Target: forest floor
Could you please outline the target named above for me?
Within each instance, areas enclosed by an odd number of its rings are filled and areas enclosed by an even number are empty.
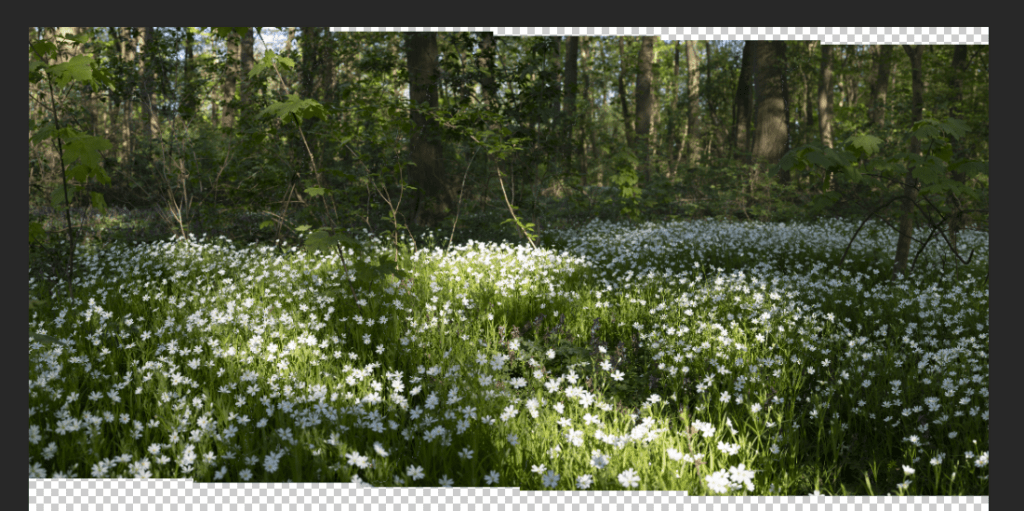
[[[517,486],[524,490],[666,490],[698,495],[988,495],[988,235],[965,231],[961,246],[977,251],[970,265],[953,265],[947,248],[927,246],[909,276],[890,279],[896,237],[870,223],[839,262],[857,224],[834,219],[794,224],[706,219],[635,224],[594,221],[547,231],[537,250],[522,242],[478,241],[463,233],[449,246],[446,232],[424,233],[402,257],[412,276],[351,286],[351,258],[302,252],[295,241],[274,248],[257,226],[262,219],[248,214],[197,237],[173,239],[148,216],[125,211],[112,220],[86,217],[91,240],[78,248],[74,299],[63,295],[60,250],[42,251],[29,264],[30,299],[38,300],[30,314],[30,477],[116,478],[191,478],[197,481],[354,482],[376,486]],[[358,236],[370,254],[393,254],[387,240],[365,232]]]

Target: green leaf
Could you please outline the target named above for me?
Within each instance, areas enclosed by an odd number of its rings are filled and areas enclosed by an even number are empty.
[[[62,88],[73,79],[84,83],[93,82],[93,69],[92,65],[94,61],[92,57],[84,55],[78,55],[73,57],[67,62],[51,66],[47,71],[55,78],[57,86]]]
[[[306,188],[304,192],[311,196],[320,196],[324,194],[325,190],[324,188],[315,187],[311,188]]]
[[[832,159],[827,157],[823,152],[813,151],[806,154],[806,161],[816,166],[831,170],[837,166],[835,161]]]
[[[63,159],[65,164],[70,165],[77,160],[78,164],[75,169],[69,169],[68,175],[82,182],[86,181],[88,177],[94,177],[102,183],[109,184],[109,178],[100,166],[102,159],[100,151],[112,149],[112,144],[104,138],[72,132],[73,136],[67,138],[67,142],[64,148]],[[62,139],[65,130],[61,130]]]
[[[326,109],[318,102],[312,99],[300,99],[298,95],[293,93],[289,95],[286,101],[272,103],[261,112],[261,114],[267,114],[276,116],[283,120],[287,117],[292,114],[296,115],[300,120],[316,117],[326,120],[327,116]]]
[[[290,69],[294,68],[296,62],[291,58],[283,56],[278,56],[277,58],[279,63]]]
[[[65,192],[63,184],[58,184],[51,194],[51,206],[58,211],[63,211],[65,208]],[[73,201],[74,194],[78,189],[78,187],[72,185],[67,188],[67,201],[69,202]]]
[[[30,137],[30,141],[34,144],[37,144],[41,141],[51,138],[56,134],[55,125],[51,122],[47,122],[38,126],[34,134]]]
[[[57,50],[56,44],[48,40],[40,40],[31,44],[32,51],[40,58],[46,59],[56,54]]]
[[[30,74],[36,70],[40,68],[46,68],[47,64],[38,60],[30,60],[29,65],[29,72]]]
[[[847,146],[852,152],[857,153],[858,157],[862,157],[866,158],[871,156],[878,152],[882,139],[871,135],[859,134],[851,137],[847,140]]]
[[[926,185],[935,183],[945,175],[945,167],[940,165],[930,164],[932,165],[924,165],[914,168],[912,172],[913,177],[919,180]]]
[[[45,238],[46,232],[42,225],[38,222],[29,222],[29,243],[42,242]]]
[[[106,214],[107,210],[107,206],[104,198],[102,194],[97,192],[90,192],[91,200],[93,207],[100,211],[101,214]]]
[[[260,229],[264,229],[273,226],[275,221],[267,220],[260,223],[259,226]]]
[[[303,232],[311,228],[313,226],[307,225],[300,225],[295,228],[296,231]]]

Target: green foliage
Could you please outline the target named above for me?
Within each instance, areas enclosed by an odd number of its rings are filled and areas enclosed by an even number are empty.
[[[102,184],[110,184],[110,178],[101,166],[103,157],[100,151],[108,150],[113,147],[110,142],[102,138],[89,135],[70,126],[58,127],[58,107],[55,103],[56,93],[53,88],[63,89],[73,82],[78,82],[95,87],[110,85],[110,81],[103,69],[90,55],[75,55],[65,62],[53,65],[46,64],[47,60],[59,58],[60,45],[55,41],[41,40],[30,44],[29,83],[37,83],[45,77],[50,91],[50,109],[54,116],[53,120],[42,124],[30,123],[30,132],[35,127],[35,133],[30,134],[30,142],[34,145],[42,145],[46,140],[56,139],[56,144],[63,166],[61,183],[51,195],[51,205],[58,211],[70,208],[70,201],[79,187],[67,183],[68,178],[85,185],[91,178]],[[29,222],[29,244],[44,242],[47,237],[44,227],[36,222]],[[103,213],[106,213],[106,203],[101,193],[90,192],[91,204]],[[61,44],[72,43],[79,46],[85,39],[84,35],[77,38],[60,36]],[[68,225],[68,235],[72,252],[70,269],[73,269],[74,241],[73,226]],[[69,293],[73,293],[73,273],[67,277]]]
[[[639,177],[635,169],[639,161],[629,148],[625,148],[613,157],[618,173],[610,177],[610,181],[618,187],[623,204],[620,213],[636,222],[641,215],[640,204],[640,198],[643,191],[639,185]]]
[[[342,232],[335,232],[331,229],[321,228],[310,234],[304,242],[305,249],[311,254],[318,251],[326,253],[336,248],[343,261],[346,261],[344,249],[350,250],[355,254],[351,264],[355,272],[355,283],[362,286],[370,287],[375,283],[389,276],[399,279],[407,278],[409,274],[402,266],[397,258],[393,261],[388,259],[387,255],[378,255],[376,264],[368,263],[364,260],[367,254],[365,248],[354,237]],[[299,226],[296,230],[303,231],[308,230],[310,225]]]
[[[313,99],[300,99],[298,94],[288,94],[286,101],[277,101],[273,102],[260,113],[263,115],[270,115],[275,116],[283,120],[290,115],[294,115],[298,121],[313,118],[319,118],[323,120],[327,120],[328,116],[326,109],[317,101]]]
[[[988,167],[987,162],[965,159],[953,159],[953,152],[947,136],[960,140],[968,129],[960,120],[949,118],[944,121],[925,119],[914,124],[903,136],[902,141],[906,145],[914,136],[920,141],[925,152],[922,156],[905,150],[889,155],[879,153],[880,139],[871,135],[860,134],[852,136],[836,149],[829,149],[816,144],[808,144],[797,148],[784,155],[778,167],[782,170],[796,170],[799,177],[810,177],[812,181],[821,183],[823,193],[810,205],[815,212],[820,212],[841,199],[842,195],[837,192],[825,192],[830,174],[841,172],[851,184],[863,183],[880,190],[888,190],[891,183],[898,183],[909,170],[914,178],[920,181],[922,194],[950,194],[975,200],[980,198],[977,189],[951,178],[951,171],[963,172],[968,180],[974,177],[987,178]],[[949,210],[943,197],[937,205],[943,212]]]

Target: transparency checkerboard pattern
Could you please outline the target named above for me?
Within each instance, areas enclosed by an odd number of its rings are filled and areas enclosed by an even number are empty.
[[[546,492],[521,491],[517,488],[357,488],[355,484],[302,483],[280,484],[196,483],[189,479],[138,480],[124,479],[29,479],[29,510],[78,508],[91,509],[180,509],[184,506],[215,506],[221,509],[247,509],[257,506],[318,509],[326,505],[334,509],[386,506],[390,509],[471,509],[483,504],[495,509],[515,509],[525,505],[559,509],[564,506],[598,510],[617,509],[624,505],[667,511],[681,504],[740,511],[751,510],[793,509],[811,511],[866,509],[898,509],[902,511],[988,511],[989,496],[843,497],[814,496],[794,497],[718,497],[686,496],[676,492],[603,491],[583,492],[550,491]],[[778,28],[762,27],[642,28],[472,27],[360,27],[342,28],[332,27],[331,31],[350,32],[492,32],[498,36],[644,36],[657,35],[666,40],[817,40],[824,44],[846,45],[895,44],[989,44],[989,27],[830,27]]]
[[[682,40],[818,40],[823,44],[846,45],[909,44],[989,45],[989,27],[616,27],[404,27],[331,27],[331,31],[344,32],[492,32],[497,36],[555,36],[564,35],[587,36],[658,36],[665,41]]]
[[[948,497],[927,496],[905,497],[838,497],[816,496],[792,497],[691,497],[672,492],[601,491],[587,492],[544,492],[521,491],[516,488],[357,488],[352,484],[305,483],[277,484],[195,483],[187,479],[163,480],[95,479],[90,480],[48,479],[29,479],[30,511],[55,509],[162,510],[216,507],[221,510],[266,509],[362,509],[366,507],[400,510],[438,511],[478,509],[482,505],[492,509],[512,511],[522,507],[548,509],[580,509],[599,511],[627,508],[672,511],[683,505],[727,511],[768,511],[786,509],[801,511],[843,511],[865,509],[897,509],[901,511],[963,511],[988,510],[989,496]]]

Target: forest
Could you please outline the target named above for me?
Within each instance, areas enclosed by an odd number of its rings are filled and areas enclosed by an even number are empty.
[[[350,482],[370,486],[516,486],[526,490],[665,490],[697,495],[988,495],[988,45],[828,45],[815,40],[668,40],[655,36],[500,36],[484,32],[333,32],[323,27],[29,27],[29,478],[187,478],[209,482]]]

